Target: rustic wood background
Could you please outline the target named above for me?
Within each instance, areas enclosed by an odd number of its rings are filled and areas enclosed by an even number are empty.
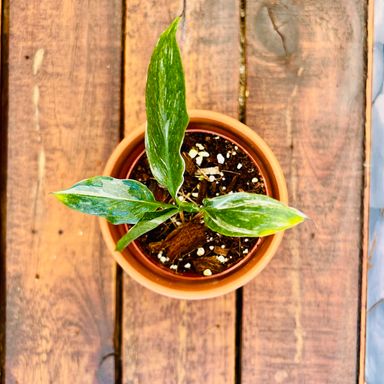
[[[2,218],[0,347],[1,379],[3,383],[236,383],[355,383],[359,378],[361,277],[363,236],[364,138],[367,4],[362,0],[118,0],[70,0],[2,1],[1,96],[2,100],[1,161]],[[73,212],[58,204],[49,194],[80,179],[101,173],[107,157],[122,136],[145,120],[144,91],[147,64],[159,33],[184,9],[185,16],[178,35],[185,67],[189,108],[212,109],[243,120],[267,141],[282,164],[288,183],[291,204],[305,211],[313,220],[287,233],[279,252],[265,271],[243,289],[215,300],[192,302],[164,298],[141,287],[117,268],[102,241],[96,219]]]

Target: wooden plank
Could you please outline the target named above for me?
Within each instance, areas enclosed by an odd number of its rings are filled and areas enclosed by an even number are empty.
[[[6,61],[5,61],[8,50],[8,38],[7,27],[8,11],[4,3],[0,0],[0,29],[1,33],[0,48],[0,107],[0,141],[1,145],[0,158],[0,383],[4,383],[5,379],[4,375],[5,355],[5,304],[6,300],[5,287],[5,279],[6,275],[5,264],[5,256],[6,244],[5,233],[6,223],[5,219],[6,215],[6,186],[7,142],[7,133],[5,128],[7,123],[6,104],[7,100]]]
[[[91,4],[87,1],[66,2],[41,2],[19,1],[10,3],[9,102],[7,207],[7,312],[6,335],[6,383],[87,382],[114,383],[113,333],[114,319],[114,277],[115,265],[102,242],[96,219],[73,212],[61,205],[48,193],[68,186],[80,179],[101,173],[105,162],[119,135],[119,120],[121,37],[121,1],[102,0]]]
[[[383,163],[384,153],[382,144],[384,139],[384,119],[382,113],[384,107],[383,80],[383,73],[381,69],[384,63],[382,25],[384,18],[384,3],[379,1],[370,2],[370,21],[368,32],[371,38],[368,55],[368,70],[372,67],[371,87],[367,87],[367,119],[371,126],[371,138],[369,170],[370,182],[369,189],[370,195],[369,208],[369,253],[367,278],[366,323],[365,345],[366,349],[364,365],[365,371],[361,373],[361,380],[367,383],[380,383],[384,375],[384,346],[382,341],[384,337],[383,321],[384,317],[384,288],[383,284],[384,264],[383,254],[384,250],[384,172]]]
[[[283,167],[288,183],[291,204],[300,208],[311,217],[312,221],[288,232],[278,253],[267,269],[244,289],[243,383],[351,383],[357,380],[358,358],[360,275],[362,216],[365,80],[366,2],[361,0],[347,1],[316,1],[306,0],[299,3],[288,1],[260,1],[248,2],[247,17],[247,36],[248,84],[247,123],[263,136],[275,152]]]
[[[359,368],[359,384],[365,384],[365,378],[366,345],[367,303],[368,269],[369,236],[370,222],[369,224],[370,198],[370,182],[371,160],[371,145],[372,123],[372,110],[373,56],[374,14],[374,0],[368,1],[367,16],[367,65],[366,88],[366,103],[365,126],[365,143],[364,147],[365,151],[364,164],[364,196],[363,219],[362,259],[361,274],[361,298],[360,345]]]
[[[235,295],[231,294],[217,299],[197,302],[190,302],[166,298],[151,292],[124,276],[125,284],[124,289],[123,382],[164,383],[234,383],[235,340]],[[186,17],[179,34],[186,74],[188,107],[213,109],[235,116],[237,116],[239,72],[239,25],[238,2],[201,0],[197,1],[186,1]],[[125,54],[125,122],[127,132],[145,121],[144,96],[146,70],[153,47],[160,33],[180,11],[180,1],[143,1],[129,1],[127,7]]]

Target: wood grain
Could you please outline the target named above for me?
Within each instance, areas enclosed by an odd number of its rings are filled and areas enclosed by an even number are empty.
[[[288,232],[278,253],[266,270],[244,289],[243,383],[351,383],[357,380],[358,356],[360,273],[362,210],[365,77],[365,35],[366,5],[364,1],[316,1],[306,0],[299,3],[289,1],[248,1],[247,18],[247,42],[248,82],[247,123],[263,136],[275,152],[283,167],[288,183],[291,204],[302,209],[313,219],[299,228]]]
[[[157,383],[234,383],[235,339],[235,295],[231,294],[218,299],[196,302],[180,301],[159,296],[138,285],[125,275],[123,344],[124,382]],[[237,117],[239,72],[239,25],[238,2],[199,0],[186,2],[186,17],[182,24],[179,35],[186,75],[188,107],[212,109]],[[153,47],[160,33],[181,10],[181,1],[130,1],[127,5],[125,56],[125,126],[127,132],[145,121],[144,94],[147,67]]]
[[[7,30],[8,22],[8,11],[6,5],[0,0],[0,29],[1,33],[0,48],[0,106],[0,145],[1,149],[0,154],[0,383],[4,384],[5,378],[4,374],[5,358],[5,318],[6,312],[5,308],[6,298],[6,271],[5,264],[6,242],[5,236],[6,230],[6,176],[7,154],[7,133],[5,128],[7,124],[7,84],[6,55],[8,52],[8,34]]]
[[[119,120],[121,36],[121,1],[102,0],[91,4],[87,1],[19,1],[10,3],[9,99],[7,207],[7,268],[6,383],[114,383],[113,333],[114,317],[114,265],[101,240],[97,220],[71,211],[58,203],[48,192],[69,186],[80,179],[102,173],[103,165],[119,136]]]

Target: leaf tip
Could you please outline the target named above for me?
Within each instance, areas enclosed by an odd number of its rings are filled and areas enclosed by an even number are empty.
[[[50,195],[52,195],[58,199],[59,201],[64,202],[65,198],[65,193],[64,195],[63,191],[55,191],[53,192],[49,192]]]
[[[299,221],[302,222],[306,220],[311,220],[311,218],[301,211],[297,209],[294,208],[295,211],[298,217],[302,220]]]
[[[173,20],[171,24],[170,29],[177,29],[178,26],[180,22],[181,18],[181,16],[176,16]]]

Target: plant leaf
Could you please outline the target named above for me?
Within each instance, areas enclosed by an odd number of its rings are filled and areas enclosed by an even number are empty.
[[[135,225],[130,229],[128,233],[123,236],[118,242],[116,248],[117,251],[122,251],[131,242],[139,237],[144,234],[155,228],[179,212],[178,208],[174,207],[159,211],[145,214],[143,218]]]
[[[304,221],[307,217],[301,212],[267,196],[250,193],[240,192],[203,200],[203,208],[205,224],[212,230],[227,236],[248,237],[258,237],[270,235],[275,233],[292,227]]]
[[[176,200],[176,195],[183,182],[183,175],[185,167],[184,161],[180,153],[180,149],[183,141],[185,132],[189,119],[186,108],[184,75],[180,53],[176,39],[176,33],[180,18],[176,18],[169,27],[161,35],[152,55],[148,71],[146,90],[146,102],[147,124],[145,139],[146,151],[150,167],[153,175],[159,184],[167,188],[172,197]]]
[[[195,213],[200,211],[201,210],[199,206],[194,202],[191,202],[181,201],[178,206],[180,210],[191,213]]]
[[[98,176],[81,181],[70,188],[59,192],[54,192],[54,195],[63,203],[71,208],[81,212],[106,218],[109,221],[114,224],[119,224],[126,223],[133,224],[137,223],[146,212],[152,212],[162,208],[173,206],[156,201],[151,191],[144,185],[137,181],[128,179],[123,180],[105,176]]]

